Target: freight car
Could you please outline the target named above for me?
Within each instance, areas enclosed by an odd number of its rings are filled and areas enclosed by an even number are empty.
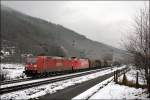
[[[97,59],[95,60],[91,59],[89,60],[90,64],[90,67],[91,69],[96,68],[102,68],[112,66],[113,62],[108,60],[101,60]]]
[[[90,65],[90,69],[98,68],[102,66],[102,64],[101,60],[97,60],[89,59]]]
[[[74,58],[76,57],[72,58],[59,57],[45,56],[38,56],[36,57],[31,57],[27,58],[27,60],[25,66],[25,73],[27,76],[42,75],[40,74],[45,75],[50,74],[56,72],[72,71],[75,71],[84,69],[88,69],[89,67],[89,63],[88,59],[84,59]]]

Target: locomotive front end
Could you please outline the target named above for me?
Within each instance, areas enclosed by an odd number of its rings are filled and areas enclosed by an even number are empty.
[[[27,58],[25,66],[25,74],[28,76],[32,76],[36,74],[37,74],[37,58],[35,57],[31,57]]]

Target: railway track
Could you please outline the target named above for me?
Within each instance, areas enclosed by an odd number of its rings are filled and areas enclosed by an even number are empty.
[[[27,81],[31,80],[31,78],[23,78],[25,79],[20,79],[16,80],[18,79],[14,80],[10,80],[4,81],[0,81],[0,85],[4,85],[14,83],[20,82]]]
[[[35,77],[37,78],[27,77],[29,78],[18,79],[12,80],[0,81],[0,85],[12,84],[13,83],[23,82],[27,81],[41,79],[46,78],[48,77]],[[59,73],[59,74],[52,75],[48,76],[51,77],[61,75],[66,75],[64,74]],[[67,74],[67,73],[66,72],[66,74]]]
[[[85,75],[94,73],[99,71],[106,70],[106,68],[104,69],[105,68],[101,69],[90,71],[78,73],[69,75],[65,75],[55,78],[53,78],[46,80],[34,82],[29,83],[25,84],[16,85],[8,87],[0,88],[0,94],[8,93],[11,92],[15,91],[29,88],[42,85],[51,83],[64,80],[73,78],[83,76]],[[108,67],[107,69],[109,69]]]
[[[36,77],[36,78],[32,78],[32,77],[24,78],[24,79],[18,79],[18,80],[16,79],[16,80],[6,80],[6,81],[0,81],[0,85],[12,84],[12,83],[25,82],[25,81],[36,80],[38,79],[48,78],[48,77]],[[61,76],[61,75],[65,75],[69,73],[58,73],[58,74],[53,74],[53,75],[51,75],[49,77]],[[97,70],[97,69],[91,69],[91,70],[87,70],[87,71]],[[78,73],[78,72],[74,72],[74,73]],[[109,68],[109,67],[106,67],[106,68]],[[103,67],[102,69],[104,69]],[[73,73],[73,72],[72,72]]]

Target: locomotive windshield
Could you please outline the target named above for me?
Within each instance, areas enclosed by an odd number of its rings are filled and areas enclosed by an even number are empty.
[[[36,63],[37,58],[27,58],[27,63]]]

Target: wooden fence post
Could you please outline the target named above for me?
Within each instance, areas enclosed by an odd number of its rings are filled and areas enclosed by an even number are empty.
[[[116,71],[114,71],[114,80],[116,83]]]
[[[118,69],[116,72],[116,83],[118,83]]]
[[[136,80],[136,88],[140,87],[139,86],[138,79],[138,73],[137,71]]]
[[[127,78],[125,74],[125,73],[124,71],[123,76],[122,82],[125,86],[127,83]]]

